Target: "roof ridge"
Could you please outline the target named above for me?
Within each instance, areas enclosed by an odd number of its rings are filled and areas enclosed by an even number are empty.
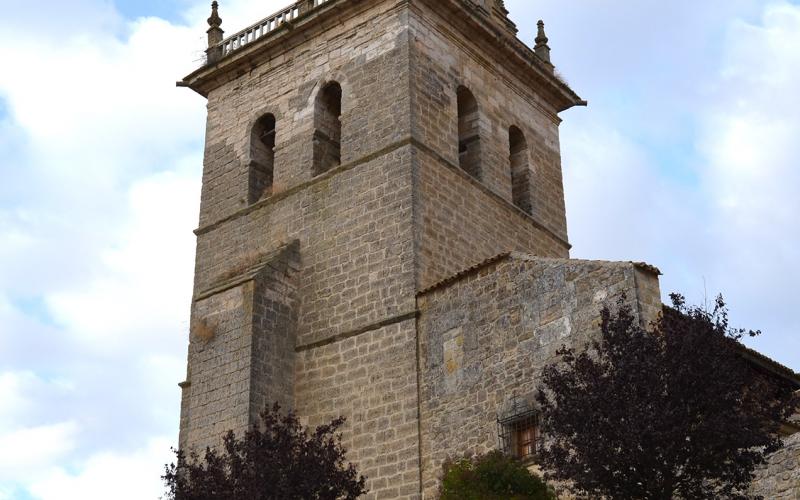
[[[656,267],[645,262],[627,261],[615,261],[595,259],[581,259],[550,257],[544,257],[518,251],[505,251],[471,265],[449,276],[444,278],[417,292],[417,296],[423,295],[450,284],[478,271],[488,266],[506,259],[518,260],[530,262],[539,261],[562,261],[566,263],[572,262],[579,263],[593,263],[610,265],[630,265],[651,273],[658,275],[662,275],[661,271]]]

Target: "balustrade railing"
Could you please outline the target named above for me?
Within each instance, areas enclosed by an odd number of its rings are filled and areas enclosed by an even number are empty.
[[[332,0],[301,0],[289,6],[245,29],[225,39],[221,43],[221,54],[223,57],[257,40],[278,28],[285,23],[291,21],[308,12]]]

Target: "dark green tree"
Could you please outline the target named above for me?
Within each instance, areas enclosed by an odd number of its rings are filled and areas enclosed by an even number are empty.
[[[727,310],[721,296],[712,311],[686,305],[682,296],[672,295],[673,307],[665,307],[660,319],[649,332],[641,327],[629,308],[620,301],[617,313],[603,309],[600,338],[581,353],[568,347],[560,350],[561,361],[544,369],[543,386],[537,397],[542,409],[542,432],[548,439],[540,457],[548,479],[572,481],[576,490],[595,498],[636,499],[709,498],[744,499],[755,468],[782,445],[778,432],[781,423],[792,414],[798,403],[792,383],[757,370],[742,356],[746,351],[739,341],[744,336],[760,333],[729,328]]]
[[[168,489],[167,498],[174,500],[353,500],[366,493],[365,478],[358,475],[355,466],[345,462],[345,449],[341,443],[341,435],[337,433],[345,420],[341,417],[310,431],[303,427],[292,412],[283,416],[276,404],[272,409],[263,412],[261,425],[255,425],[239,439],[230,431],[225,437],[222,452],[207,448],[203,460],[194,453],[187,458],[182,451],[176,451],[177,462],[166,466],[164,480]]]
[[[446,464],[440,492],[442,500],[555,500],[556,496],[543,480],[531,473],[521,462],[498,451],[475,457],[465,458]]]

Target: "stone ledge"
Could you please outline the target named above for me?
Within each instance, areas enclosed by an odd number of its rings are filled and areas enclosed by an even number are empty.
[[[242,217],[263,208],[274,204],[317,184],[324,182],[337,175],[346,172],[380,157],[387,155],[401,148],[412,144],[412,139],[408,137],[403,139],[353,161],[330,170],[298,184],[286,190],[265,198],[247,207],[241,209],[216,221],[200,227],[194,230],[195,235],[199,236],[217,229],[226,223]]]
[[[515,213],[538,229],[544,232],[568,250],[572,249],[572,245],[534,217],[507,200],[475,178],[466,173],[460,168],[437,153],[431,148],[418,139],[410,135],[353,161],[330,170],[284,191],[263,199],[216,221],[194,230],[195,235],[199,236],[214,231],[226,223],[248,215],[256,211],[274,204],[317,184],[328,180],[335,176],[348,171],[407,146],[413,146],[430,157],[441,166],[445,167],[455,172],[469,182]]]
[[[312,350],[339,342],[351,338],[398,323],[417,318],[418,311],[409,312],[388,318],[379,322],[364,326],[360,328],[351,331],[338,334],[319,341],[295,347],[295,352],[302,352]]]

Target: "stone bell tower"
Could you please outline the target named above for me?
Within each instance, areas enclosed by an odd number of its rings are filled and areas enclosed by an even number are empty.
[[[217,445],[225,430],[243,431],[271,401],[292,409],[311,426],[341,415],[347,417],[345,436],[349,457],[369,479],[370,498],[421,498],[422,490],[421,447],[426,438],[421,422],[417,293],[480,262],[507,251],[561,259],[569,257],[558,135],[559,112],[585,103],[554,73],[542,25],[535,50],[518,39],[502,0],[303,0],[225,39],[216,1],[209,21],[207,63],[178,83],[209,99],[187,377],[183,384],[180,445],[185,449]]]

